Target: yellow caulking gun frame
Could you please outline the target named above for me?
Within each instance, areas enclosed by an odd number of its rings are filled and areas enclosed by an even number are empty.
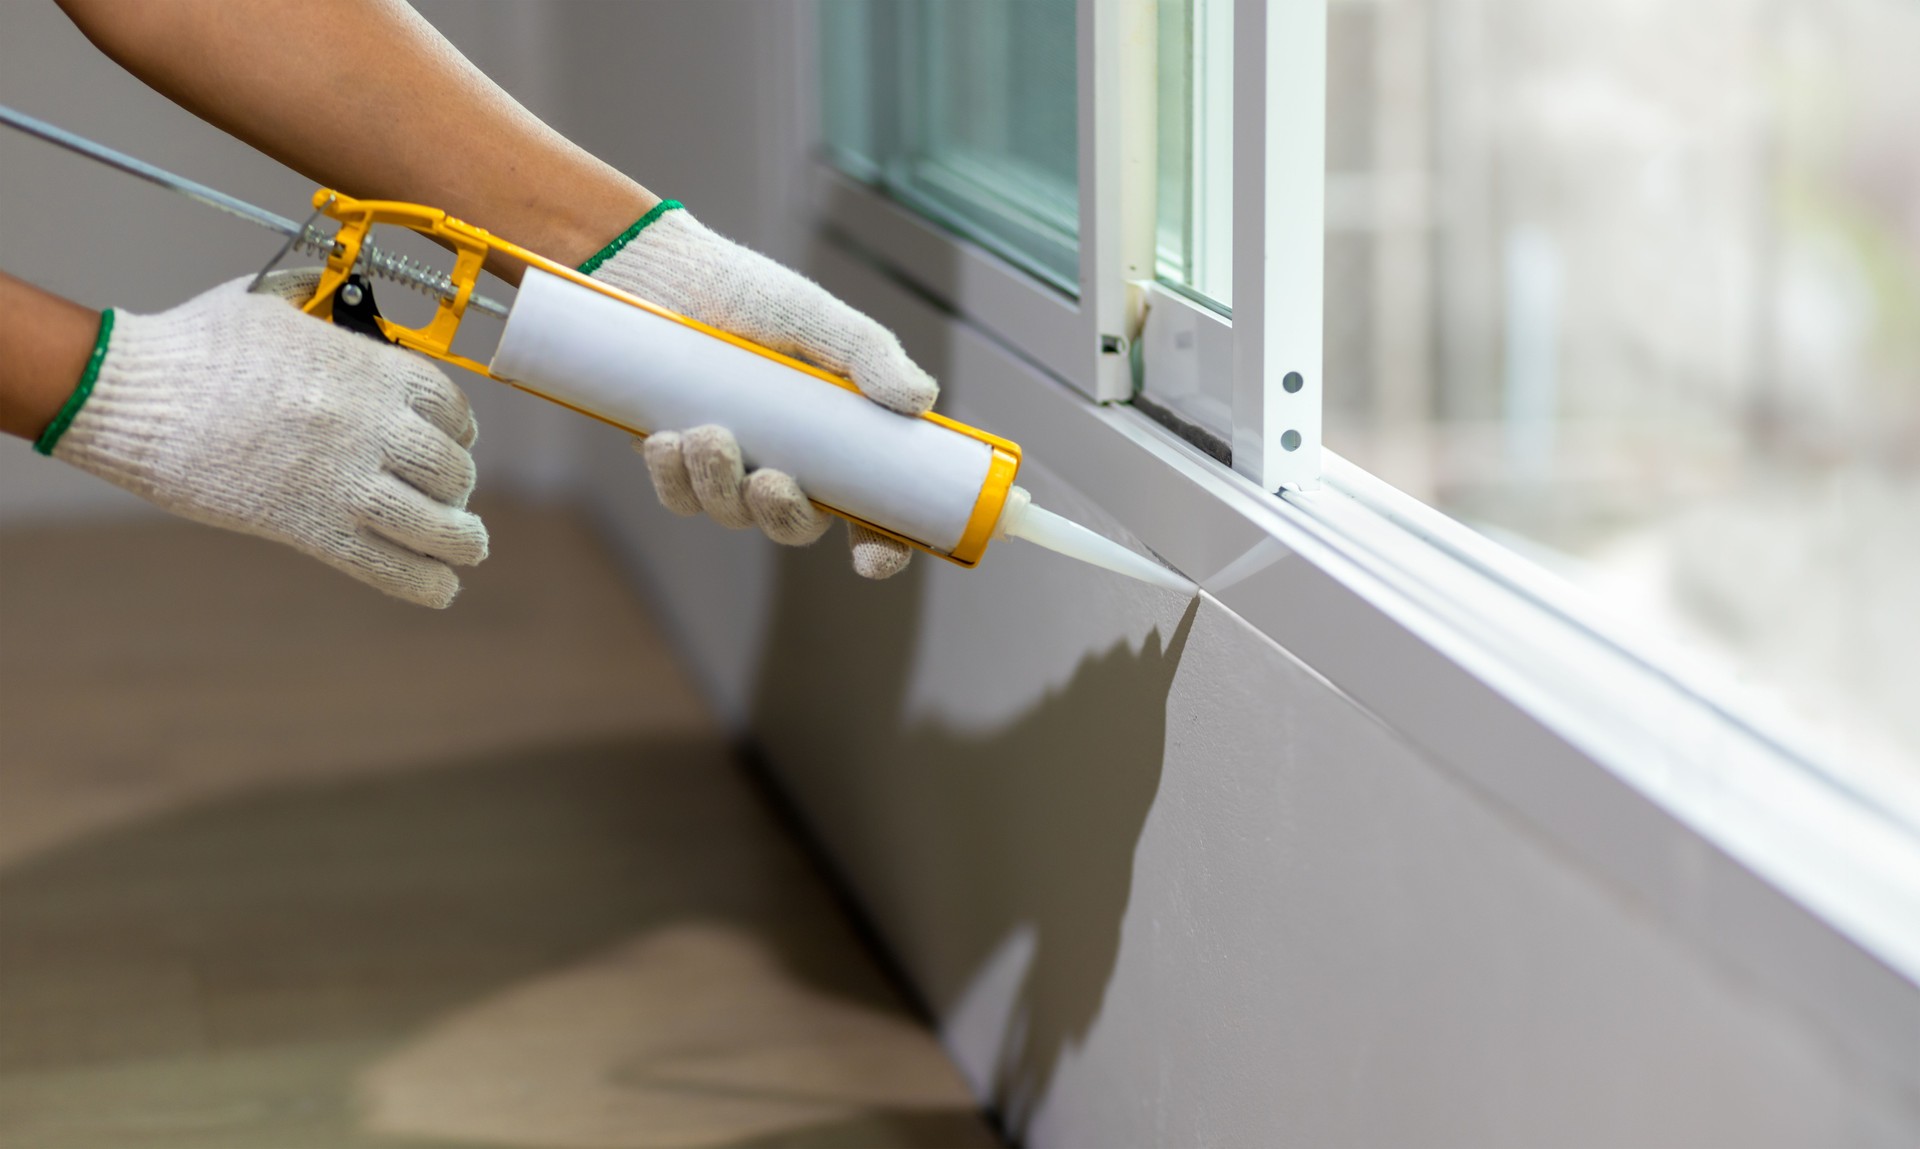
[[[347,284],[373,225],[401,226],[430,238],[454,251],[455,263],[447,278],[456,288],[452,298],[438,298],[433,320],[415,329],[376,316],[381,332],[393,343],[492,378],[643,438],[652,430],[627,426],[496,375],[486,365],[454,353],[451,348],[488,255],[497,253],[844,389],[859,391],[851,381],[612,287],[431,207],[403,202],[360,200],[323,187],[313,194],[314,208],[340,225],[317,290],[302,310],[323,320],[332,321],[336,292]],[[949,553],[815,501],[819,509],[966,568],[977,564],[990,542],[1021,465],[1020,447],[1015,443],[929,411],[918,417],[990,446],[992,455],[986,478],[962,537]]]

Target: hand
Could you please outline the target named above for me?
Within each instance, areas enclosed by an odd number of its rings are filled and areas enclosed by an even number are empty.
[[[295,306],[313,292],[318,272],[275,273],[260,294],[248,294],[246,278],[226,283],[158,315],[117,314],[92,388],[50,453],[189,519],[284,542],[396,597],[435,608],[449,605],[460,585],[450,566],[476,564],[487,556],[488,536],[479,518],[464,509],[476,476],[470,452],[477,430],[465,396],[442,372],[418,357],[300,313]]]
[[[648,216],[639,231],[609,257],[588,262],[589,273],[608,284],[695,319],[851,379],[870,399],[904,415],[919,415],[932,407],[939,390],[932,378],[909,359],[893,334],[796,272],[712,232],[671,201]],[[664,430],[638,442],[663,505],[680,514],[706,513],[728,527],[757,526],[776,542],[800,546],[818,540],[830,519],[812,505],[790,475],[763,469],[746,474],[738,445],[723,427]],[[887,578],[905,568],[913,552],[905,545],[855,524],[848,524],[853,566],[865,578]]]

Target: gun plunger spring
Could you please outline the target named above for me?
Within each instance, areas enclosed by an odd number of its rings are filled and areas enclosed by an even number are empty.
[[[363,242],[355,269],[368,276],[400,284],[434,298],[451,301],[458,296],[458,285],[446,274],[410,258],[379,249]],[[332,236],[309,224],[303,228],[291,245],[296,250],[323,259],[331,258],[337,246]],[[507,308],[493,300],[475,293],[469,297],[469,306],[502,319],[507,316]]]

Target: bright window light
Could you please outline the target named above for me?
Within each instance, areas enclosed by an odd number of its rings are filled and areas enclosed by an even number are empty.
[[[1682,4],[1596,4],[1580,0],[1335,0],[1330,43],[1326,421],[1328,446],[1375,474],[1570,577],[1649,628],[1681,636],[1823,729],[1834,758],[1920,783],[1920,401],[1920,159],[1914,127],[1920,92],[1920,7],[1905,0],[1727,0]]]

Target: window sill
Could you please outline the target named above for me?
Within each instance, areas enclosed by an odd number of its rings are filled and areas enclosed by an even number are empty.
[[[898,272],[965,314],[970,294],[923,280],[910,260],[887,272],[830,242],[817,247],[813,270],[829,288],[909,337],[944,343],[950,412],[990,428],[1015,429],[1029,456],[1099,500],[1143,543],[1202,584],[1210,596],[1316,672],[1439,765],[1637,900],[1673,930],[1814,1014],[1875,1063],[1920,1065],[1920,834],[1782,752],[1781,747],[1595,627],[1570,621],[1579,617],[1547,577],[1330,455],[1328,489],[1278,498],[1259,490],[1136,410],[1090,403],[1006,343],[1004,331],[958,319],[898,285]],[[948,269],[969,254],[942,236]]]

